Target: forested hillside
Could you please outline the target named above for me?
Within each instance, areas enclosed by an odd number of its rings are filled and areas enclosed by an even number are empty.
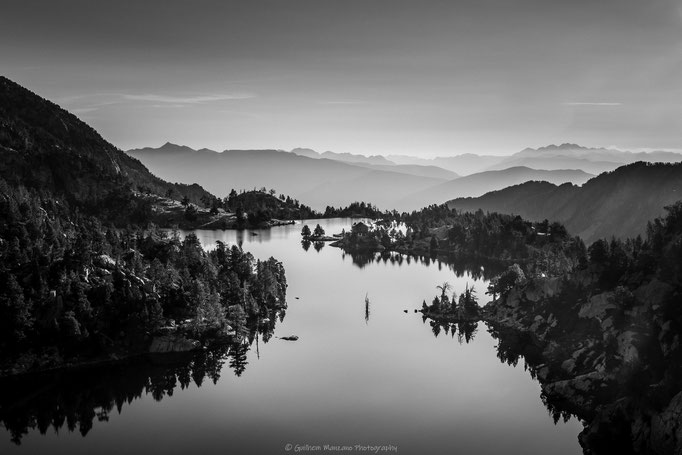
[[[276,313],[286,307],[286,281],[282,264],[274,259],[259,262],[239,247],[220,244],[209,254],[204,251],[196,236],[179,237],[148,225],[153,193],[182,197],[186,215],[194,209],[191,200],[210,206],[219,200],[196,185],[173,185],[153,176],[145,167],[103,140],[95,131],[64,110],[4,78],[0,82],[0,212],[0,376],[94,360],[113,359],[137,353],[194,349],[220,335],[239,334],[241,329],[266,315],[273,321]]]
[[[127,216],[142,208],[143,201],[133,196],[132,191],[151,192],[163,196],[169,194],[179,198],[186,197],[192,202],[199,204],[202,198],[212,196],[197,184],[173,184],[156,177],[139,161],[127,155],[103,139],[96,131],[73,115],[51,102],[42,98],[8,79],[0,76],[0,175],[9,185],[22,185],[52,194],[87,212],[125,225]]]
[[[566,184],[559,186],[544,182],[529,182],[486,194],[477,198],[462,198],[449,201],[448,206],[459,210],[470,211],[480,210],[519,215],[526,219],[540,221],[546,219],[563,223],[571,234],[580,236],[587,244],[599,238],[614,236],[624,238],[645,234],[647,222],[663,215],[665,206],[671,205],[682,198],[682,164],[657,163],[653,164],[638,162],[598,176],[590,180],[581,187]]]

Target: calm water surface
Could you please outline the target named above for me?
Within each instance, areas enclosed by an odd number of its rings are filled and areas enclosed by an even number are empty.
[[[486,284],[466,273],[459,277],[444,264],[402,260],[402,264],[386,261],[372,262],[360,267],[339,249],[325,246],[318,251],[312,246],[305,252],[300,243],[300,224],[263,231],[195,231],[205,248],[212,248],[217,239],[231,244],[239,242],[257,258],[275,257],[284,262],[288,281],[288,310],[269,341],[253,345],[242,360],[244,371],[237,377],[226,359],[216,383],[207,378],[199,386],[188,380],[181,388],[173,375],[161,372],[172,393],[153,393],[139,386],[101,421],[94,417],[92,429],[69,431],[68,420],[56,430],[48,424],[44,435],[32,428],[17,445],[11,442],[9,432],[0,427],[0,454],[29,453],[162,453],[166,454],[285,453],[285,444],[296,445],[394,445],[400,453],[521,454],[581,454],[576,437],[582,427],[575,419],[555,425],[540,399],[540,388],[520,364],[515,368],[497,360],[494,340],[481,323],[471,343],[458,343],[458,337],[443,332],[435,338],[430,325],[411,311],[440,292],[434,286],[448,280],[458,294],[468,285],[474,285],[483,304]],[[329,234],[350,228],[350,220],[311,221],[311,229],[319,221]],[[114,384],[135,376],[130,369],[104,373]],[[283,341],[278,336],[299,335],[297,342]],[[371,300],[368,320],[365,313],[365,295]],[[55,420],[64,412],[54,408]],[[321,451],[297,453],[333,453]]]

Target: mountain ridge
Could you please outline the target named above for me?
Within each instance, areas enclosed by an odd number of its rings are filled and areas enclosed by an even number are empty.
[[[197,181],[216,194],[225,195],[232,189],[248,189],[265,186],[290,195],[321,211],[327,206],[345,206],[353,202],[364,200],[383,208],[393,208],[393,201],[426,187],[442,182],[447,179],[408,174],[389,169],[374,169],[369,165],[361,165],[325,158],[311,158],[280,150],[228,150],[218,153],[203,153],[195,150],[170,153],[166,156],[157,149],[147,149],[129,150],[130,155],[141,160],[156,173],[169,180],[180,181]]]
[[[469,211],[481,210],[515,214],[530,220],[547,219],[562,222],[572,234],[580,236],[587,242],[612,235],[623,238],[644,234],[648,221],[664,214],[664,207],[682,199],[682,163],[655,163],[635,162],[621,167],[593,178],[580,187],[572,185],[553,185],[549,183],[527,182],[473,198],[460,198],[447,201],[448,207]]]
[[[401,201],[403,205],[410,207],[421,207],[432,204],[440,204],[456,197],[469,197],[480,196],[492,191],[529,181],[548,181],[559,184],[568,182],[582,184],[595,176],[579,170],[539,170],[521,166],[501,170],[488,171],[472,174],[442,183],[413,194]]]
[[[108,195],[121,192],[124,186],[164,195],[170,191],[189,198],[193,202],[199,202],[201,198],[212,196],[198,185],[191,184],[179,185],[165,181],[154,175],[138,160],[126,154],[102,138],[96,130],[56,104],[45,99],[5,77],[0,76],[0,146],[4,158],[0,163],[0,176],[8,182],[42,190],[48,190],[65,197],[72,203],[95,208]]]

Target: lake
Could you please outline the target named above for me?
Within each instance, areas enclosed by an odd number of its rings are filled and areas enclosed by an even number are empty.
[[[148,364],[110,367],[87,373],[89,387],[71,385],[78,380],[63,374],[54,380],[48,396],[32,406],[45,408],[15,418],[30,429],[18,445],[10,441],[9,430],[0,429],[0,454],[49,453],[89,454],[115,453],[214,454],[237,453],[336,453],[326,446],[348,446],[355,452],[371,453],[365,446],[382,446],[396,453],[527,454],[582,454],[577,438],[582,426],[576,419],[556,424],[540,399],[540,386],[523,367],[523,361],[512,367],[496,358],[496,342],[481,322],[469,343],[443,331],[436,337],[430,324],[412,311],[441,292],[435,286],[447,281],[458,294],[473,284],[482,305],[487,301],[486,282],[434,261],[392,258],[358,261],[330,246],[303,248],[300,239],[301,224],[256,231],[195,231],[205,248],[212,248],[217,240],[232,244],[239,242],[258,259],[274,256],[285,264],[288,286],[288,310],[267,343],[259,337],[249,346],[226,353],[199,355]],[[350,227],[351,219],[310,220],[311,229],[319,222],[329,235]],[[290,335],[299,336],[298,342],[277,338]],[[12,417],[12,408],[1,412]]]

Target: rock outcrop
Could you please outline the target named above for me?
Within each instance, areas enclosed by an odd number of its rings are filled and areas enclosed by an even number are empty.
[[[666,311],[673,294],[673,287],[655,279],[640,285],[631,292],[622,287],[600,292],[597,286],[590,286],[590,276],[568,275],[563,278],[539,278],[528,280],[487,306],[488,319],[493,321],[493,334],[500,339],[501,358],[524,356],[533,376],[541,382],[543,399],[558,420],[561,416],[574,415],[584,421],[585,428],[578,438],[587,454],[634,453],[682,454],[682,408],[681,353],[678,326]]]

